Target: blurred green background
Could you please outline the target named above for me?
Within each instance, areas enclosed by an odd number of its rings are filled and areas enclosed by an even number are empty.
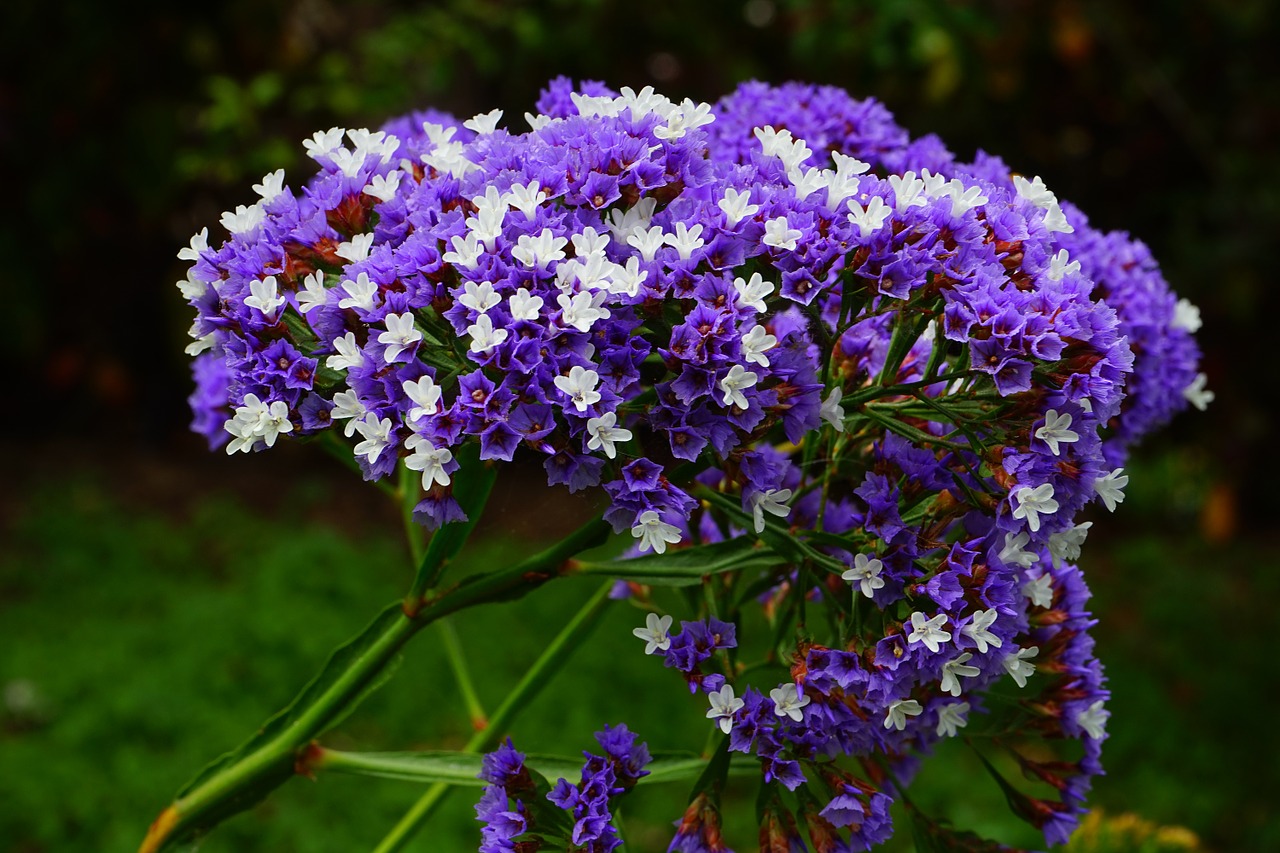
[[[602,2],[231,0],[222,4],[18,2],[0,10],[0,150],[7,168],[0,234],[7,409],[0,435],[0,851],[130,851],[179,785],[288,701],[332,649],[403,591],[409,573],[393,507],[318,452],[289,445],[249,459],[211,455],[186,431],[186,309],[172,285],[184,272],[174,253],[222,211],[252,200],[249,184],[281,165],[295,183],[309,173],[299,140],[329,125],[376,126],[389,116],[430,105],[466,117],[499,105],[515,123],[557,73],[713,101],[747,78],[823,82],[882,99],[913,134],[936,132],[963,158],[983,147],[1080,205],[1099,228],[1128,230],[1151,246],[1175,290],[1202,306],[1205,367],[1217,399],[1206,414],[1186,413],[1136,456],[1127,503],[1096,525],[1083,561],[1095,595],[1099,652],[1111,676],[1113,718],[1095,802],[1110,815],[1139,814],[1090,831],[1078,849],[1181,849],[1280,850],[1280,739],[1264,697],[1280,676],[1270,636],[1279,589],[1274,421],[1280,374],[1269,374],[1278,296],[1270,256],[1280,234],[1280,79],[1276,71],[1277,4],[1256,0],[1214,4],[1004,0]],[[652,660],[617,661],[606,642],[590,643],[512,730],[529,750],[571,752],[591,746],[590,731],[623,718],[656,747],[700,747],[678,741],[701,714]],[[267,803],[226,824],[200,847],[207,851],[367,850],[419,792],[406,784],[326,776],[291,782]],[[464,709],[429,633],[412,645],[403,671],[325,742],[338,748],[393,749],[459,746],[469,734]],[[491,706],[590,589],[572,584],[459,621]],[[569,500],[544,503],[535,471],[506,471],[469,563],[492,566],[571,526],[592,508]],[[938,814],[1012,844],[1035,844],[963,753],[943,750],[921,775],[918,798]],[[682,794],[656,790],[625,806],[634,850],[663,849]],[[421,850],[475,849],[470,790],[421,838]],[[638,614],[616,604],[596,637],[628,636]]]

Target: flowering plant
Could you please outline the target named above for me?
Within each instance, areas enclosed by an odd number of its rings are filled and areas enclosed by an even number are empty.
[[[437,783],[377,849],[398,850],[459,776],[481,776],[481,850],[611,850],[621,843],[610,808],[637,783],[695,781],[670,850],[726,851],[718,802],[730,771],[757,776],[761,849],[867,850],[890,836],[889,803],[902,799],[917,830],[962,850],[986,844],[930,820],[912,807],[906,790],[918,762],[938,740],[978,731],[1058,792],[1051,800],[1019,793],[983,758],[1017,812],[1059,844],[1077,823],[1105,736],[1107,690],[1089,633],[1088,593],[1075,561],[1092,523],[1078,518],[1092,504],[1114,510],[1124,498],[1126,454],[1135,442],[1188,404],[1209,402],[1194,338],[1199,312],[1172,295],[1142,243],[1092,229],[1081,212],[988,154],[962,164],[933,135],[912,140],[880,104],[825,87],[747,83],[715,106],[558,79],[545,90],[524,134],[501,127],[498,110],[460,123],[441,113],[412,114],[377,131],[330,129],[304,142],[320,171],[295,193],[278,170],[254,188],[262,198],[221,218],[229,237],[216,247],[203,229],[179,256],[193,263],[180,288],[194,309],[195,429],[229,453],[268,449],[282,438],[320,441],[401,502],[407,519],[434,533],[425,545],[407,524],[418,570],[414,584],[248,743],[201,773],[154,824],[144,850],[201,832],[299,772],[362,771]],[[610,578],[461,755],[344,754],[313,742],[378,681],[387,662],[420,627],[476,604],[522,596],[555,578]],[[605,727],[581,771],[561,760],[529,758],[498,738],[520,704],[547,679],[609,601],[621,598],[646,613],[634,634],[702,704],[717,746],[698,756],[651,755],[626,726]],[[446,570],[481,513],[499,461],[540,458],[550,485],[600,494],[601,518],[513,568],[454,580]],[[613,532],[631,544],[617,560],[578,558]],[[1058,759],[1005,746],[1029,735],[1060,747]],[[749,637],[738,629],[750,612],[768,630]]]

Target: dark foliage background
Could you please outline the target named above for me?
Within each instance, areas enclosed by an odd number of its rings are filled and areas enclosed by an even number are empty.
[[[155,714],[157,684],[143,681],[117,729],[93,675],[149,667],[127,659],[171,630],[173,652],[217,669],[241,640],[201,647],[176,624],[145,622],[185,595],[171,575],[190,565],[237,590],[241,575],[188,544],[211,536],[236,555],[250,554],[261,522],[309,539],[335,531],[348,548],[394,523],[329,464],[290,448],[247,461],[210,457],[186,430],[186,310],[172,285],[184,272],[174,255],[194,231],[250,197],[249,184],[281,165],[295,183],[309,171],[299,140],[329,125],[372,126],[409,109],[433,105],[465,117],[500,105],[513,126],[557,73],[713,101],[747,78],[823,82],[882,99],[912,133],[938,132],[961,156],[984,147],[1082,207],[1099,227],[1128,230],[1150,245],[1174,288],[1203,308],[1205,367],[1217,399],[1206,415],[1184,415],[1135,460],[1132,495],[1117,520],[1100,525],[1084,560],[1098,597],[1101,645],[1117,690],[1105,805],[1193,827],[1211,850],[1280,848],[1270,807],[1280,783],[1271,765],[1280,745],[1259,699],[1280,672],[1264,641],[1276,617],[1276,411],[1274,251],[1280,218],[1280,77],[1276,70],[1277,5],[1269,1],[1126,3],[1101,0],[703,0],[699,2],[304,0],[233,0],[214,4],[15,1],[0,10],[0,151],[7,169],[0,224],[6,412],[0,428],[0,683],[33,682],[62,716],[0,701],[0,803],[0,850],[118,849],[197,763],[245,732],[299,684],[323,650],[288,642],[305,624],[272,640],[301,661],[297,670],[280,665],[278,691],[250,703],[225,740],[125,756],[107,778],[77,776],[112,730],[127,744],[172,736],[129,727]],[[100,616],[121,660],[103,663],[113,647],[68,631],[68,602]],[[157,779],[132,801],[112,806],[109,780],[126,773]],[[538,528],[519,512],[525,481],[515,479],[501,534]],[[303,560],[271,559],[283,608]],[[100,809],[68,808],[89,783]],[[240,502],[241,512],[210,520],[218,500]],[[121,624],[137,623],[136,645],[118,637]],[[351,592],[340,584],[319,597],[337,601]],[[123,826],[100,846],[95,829]],[[5,788],[42,792],[14,802]],[[102,574],[116,560],[122,580]]]

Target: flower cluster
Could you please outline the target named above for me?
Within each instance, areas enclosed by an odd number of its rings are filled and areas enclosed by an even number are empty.
[[[519,849],[537,849],[537,844],[517,846],[519,842],[532,842],[549,836],[567,838],[575,850],[591,853],[608,853],[621,843],[610,813],[610,802],[632,789],[638,780],[649,773],[644,768],[650,761],[648,750],[624,724],[613,728],[607,726],[595,736],[606,755],[600,756],[584,752],[586,759],[579,783],[575,785],[562,778],[549,790],[525,764],[525,756],[514,749],[510,740],[485,757],[480,778],[489,783],[476,807],[477,819],[483,822],[481,853],[502,853]]]
[[[1199,313],[1172,295],[1145,247],[1123,234],[1098,233],[1072,205],[988,155],[960,164],[934,136],[912,140],[881,105],[827,87],[745,85],[715,106],[558,79],[544,93],[524,133],[504,127],[497,110],[460,123],[440,113],[414,114],[375,131],[330,129],[303,143],[320,170],[296,193],[277,171],[255,187],[260,201],[222,216],[228,237],[215,247],[203,230],[180,255],[193,263],[180,288],[194,310],[195,428],[229,453],[270,448],[277,440],[321,436],[352,454],[369,480],[387,476],[400,465],[422,475],[417,520],[432,527],[465,517],[451,491],[467,447],[481,460],[541,459],[549,485],[602,490],[606,519],[644,555],[750,537],[778,558],[773,568],[738,579],[752,595],[725,590],[724,607],[669,633],[674,618],[654,612],[635,633],[709,703],[707,718],[761,765],[763,784],[793,791],[767,808],[769,833],[792,838],[798,813],[816,849],[866,848],[889,836],[888,803],[914,767],[910,757],[988,712],[983,694],[1012,684],[1036,733],[1085,744],[1077,761],[1018,760],[1059,794],[1024,809],[1051,842],[1066,838],[1096,772],[1108,697],[1088,633],[1087,592],[1074,565],[1092,522],[1077,519],[1090,504],[1115,510],[1128,479],[1123,466],[1130,445],[1185,406],[1208,403],[1194,339]],[[634,783],[643,750],[622,726],[599,736],[609,757],[590,760],[578,786],[561,779],[549,799],[572,817],[574,845],[611,850],[607,800]],[[533,784],[509,745],[486,764],[485,849],[504,850],[530,826]],[[739,678],[739,608],[758,598],[778,640],[768,654],[790,666],[787,677],[756,685]],[[680,825],[672,850],[722,850],[714,801],[701,793]]]

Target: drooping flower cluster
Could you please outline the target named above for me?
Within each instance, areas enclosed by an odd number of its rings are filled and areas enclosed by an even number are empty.
[[[231,452],[267,449],[283,436],[344,440],[368,479],[384,478],[400,464],[422,476],[417,518],[432,527],[464,517],[451,492],[467,447],[484,460],[541,459],[550,485],[602,490],[613,529],[631,534],[637,555],[749,537],[776,556],[774,567],[734,581],[757,592],[742,597],[726,586],[722,611],[680,624],[655,612],[636,634],[710,704],[706,717],[728,735],[731,749],[758,757],[764,784],[791,789],[816,849],[863,849],[888,837],[887,803],[912,770],[910,755],[968,726],[990,689],[1038,687],[1021,705],[1043,737],[1082,741],[1084,758],[1054,763],[1018,758],[1058,793],[1027,811],[1052,842],[1070,831],[1098,762],[1108,698],[1088,634],[1087,594],[1074,565],[1091,524],[1076,518],[1091,503],[1113,510],[1123,499],[1127,448],[1182,407],[1208,402],[1193,338],[1199,315],[1171,294],[1145,248],[1121,234],[1099,234],[1073,206],[989,156],[959,164],[935,136],[912,141],[882,106],[826,87],[746,85],[715,106],[559,79],[543,95],[525,133],[501,127],[497,111],[459,123],[441,114],[416,114],[377,131],[330,129],[304,143],[320,171],[294,194],[279,171],[255,187],[261,200],[222,217],[229,238],[214,247],[203,230],[181,256],[194,262],[181,290],[195,310],[196,429]],[[551,792],[583,841],[610,850],[607,804],[622,762],[600,736],[609,758]],[[529,808],[517,753],[499,751],[483,806],[491,850],[528,830]],[[757,594],[779,640],[769,653],[791,670],[775,687],[739,681],[737,615]],[[699,794],[672,849],[720,849],[714,802]],[[777,798],[768,830],[788,839],[798,831],[794,813]]]
[[[476,807],[477,819],[483,822],[481,853],[500,853],[522,849],[538,849],[538,841],[546,837],[568,838],[574,849],[589,853],[608,853],[621,843],[610,812],[611,801],[631,790],[639,779],[648,774],[649,752],[623,724],[595,734],[605,756],[584,752],[586,759],[578,785],[561,778],[547,791],[545,782],[525,765],[525,755],[515,750],[510,740],[485,757],[480,778],[489,783]]]

